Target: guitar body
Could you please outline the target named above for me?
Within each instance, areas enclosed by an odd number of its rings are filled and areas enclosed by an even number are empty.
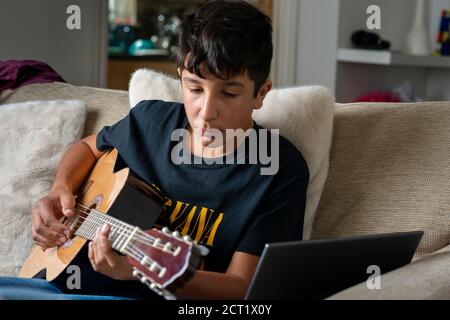
[[[81,206],[84,215],[93,209],[120,219],[126,222],[149,230],[155,223],[161,213],[162,208],[154,199],[155,194],[149,186],[131,175],[128,167],[114,173],[114,168],[118,159],[118,150],[113,149],[101,157],[97,162],[80,191],[76,200]],[[59,274],[63,272],[80,251],[88,240],[79,236],[75,236],[60,247],[51,248],[44,251],[37,244],[33,247],[19,274],[23,278],[33,278],[45,271],[45,278],[49,281],[54,280]],[[77,226],[76,218],[63,218],[62,222],[69,226]]]

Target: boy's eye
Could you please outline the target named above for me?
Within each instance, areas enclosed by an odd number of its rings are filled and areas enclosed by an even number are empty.
[[[193,93],[199,93],[203,90],[199,89],[191,89],[189,90]]]
[[[227,93],[229,92],[223,92],[223,95],[227,97],[233,98],[237,96],[237,94]]]

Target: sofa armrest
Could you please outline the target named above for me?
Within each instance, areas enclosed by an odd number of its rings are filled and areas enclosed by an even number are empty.
[[[422,259],[390,272],[381,276],[381,289],[368,289],[365,281],[359,284],[344,290],[329,297],[328,300],[364,300],[368,299],[379,300],[429,300],[450,299],[450,245]]]

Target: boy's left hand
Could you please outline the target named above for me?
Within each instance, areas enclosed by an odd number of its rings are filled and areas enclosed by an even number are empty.
[[[116,280],[136,280],[136,278],[132,276],[133,269],[132,265],[128,261],[126,256],[121,256],[112,249],[111,243],[108,238],[110,228],[108,224],[105,224],[102,228],[98,228],[94,240],[89,243],[89,249],[88,253],[89,259],[94,270]]]

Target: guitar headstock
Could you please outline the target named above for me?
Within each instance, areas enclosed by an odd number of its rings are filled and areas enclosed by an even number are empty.
[[[146,232],[147,237],[136,236],[131,241],[131,246],[129,249],[136,254],[128,255],[129,262],[133,265],[134,269],[133,275],[152,290],[168,299],[176,299],[172,292],[180,287],[190,280],[196,271],[200,262],[201,256],[207,254],[208,248],[198,245],[187,236],[182,236],[177,232],[170,232],[168,228],[163,228],[162,231],[155,229]]]

